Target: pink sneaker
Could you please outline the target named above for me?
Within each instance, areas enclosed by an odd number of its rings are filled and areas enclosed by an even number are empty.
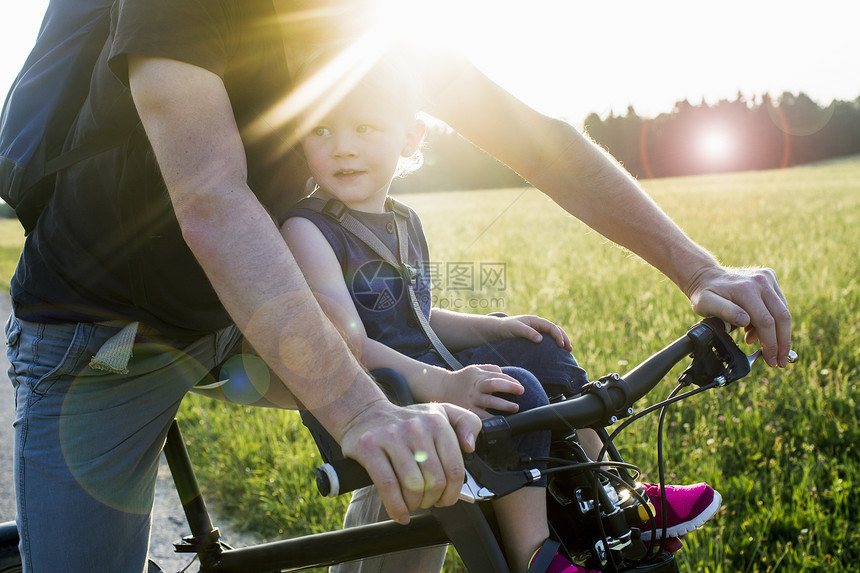
[[[677,537],[690,532],[700,527],[709,519],[715,515],[721,504],[722,498],[718,492],[704,482],[688,486],[666,485],[666,491],[667,511],[666,522],[668,537]],[[655,509],[655,518],[638,527],[642,531],[641,539],[648,542],[652,536],[652,522],[656,523],[656,538],[661,538],[663,521],[660,489],[658,485],[644,483],[646,492]]]

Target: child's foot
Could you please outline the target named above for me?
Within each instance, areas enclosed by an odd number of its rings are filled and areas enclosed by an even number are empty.
[[[688,486],[666,485],[666,495],[667,509],[666,524],[668,537],[677,537],[690,532],[700,527],[717,512],[720,507],[722,499],[718,492],[704,482]],[[649,541],[652,536],[652,523],[656,524],[656,538],[661,538],[663,533],[662,528],[663,524],[660,486],[644,483],[646,492],[655,510],[655,518],[640,526],[642,540]]]
[[[554,540],[548,539],[535,554],[530,561],[527,573],[599,573],[598,571],[584,568],[573,564],[566,558],[556,551],[560,544]],[[553,558],[549,559],[550,552],[554,552]],[[546,558],[541,554],[546,552]]]

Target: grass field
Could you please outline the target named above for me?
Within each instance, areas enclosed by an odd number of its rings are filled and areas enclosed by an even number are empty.
[[[860,558],[860,429],[858,423],[860,328],[858,317],[858,246],[860,242],[860,158],[779,171],[647,181],[644,186],[662,207],[696,240],[730,265],[768,265],[776,270],[792,309],[798,362],[782,372],[757,365],[750,377],[729,387],[681,403],[667,415],[666,458],[669,479],[677,483],[707,481],[723,493],[723,509],[704,530],[687,536],[679,559],[683,572],[852,571]],[[477,275],[471,292],[450,288],[439,293],[439,302],[468,312],[538,313],[560,323],[570,335],[577,358],[595,378],[606,372],[623,371],[684,332],[696,319],[684,297],[658,273],[622,249],[609,245],[534,190],[509,190],[411,195],[402,198],[422,214],[434,259],[442,264],[438,282],[456,287],[470,269]],[[321,500],[310,483],[318,458],[295,414],[238,407],[190,396],[182,406],[181,421],[201,479],[219,513],[234,516],[238,524],[269,538],[333,529],[339,524],[347,499]],[[647,478],[655,479],[656,418],[635,424],[619,441],[625,458],[641,466]],[[0,256],[10,257],[21,243],[6,221],[0,228]],[[6,281],[14,263],[0,260],[0,273]],[[494,281],[480,282],[480,271],[495,269]],[[446,571],[462,570],[452,550]],[[667,380],[662,396],[674,385]]]

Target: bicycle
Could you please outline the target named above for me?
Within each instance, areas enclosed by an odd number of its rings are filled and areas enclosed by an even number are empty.
[[[609,572],[677,573],[674,555],[665,549],[665,541],[644,542],[638,527],[652,519],[654,510],[635,479],[639,469],[623,460],[612,440],[634,420],[704,391],[725,386],[748,375],[760,351],[747,357],[734,342],[720,319],[708,318],[692,326],[686,333],[623,375],[609,374],[587,385],[579,396],[554,398],[549,405],[524,412],[484,419],[475,452],[464,456],[467,474],[458,504],[416,516],[405,526],[389,521],[234,549],[222,541],[209,515],[176,420],[171,426],[164,450],[192,534],[173,545],[178,553],[196,554],[200,561],[199,573],[269,573],[322,567],[396,551],[452,543],[470,573],[505,573],[509,570],[495,530],[493,513],[487,501],[517,490],[545,475],[548,479],[548,517],[552,535],[571,559],[593,569]],[[343,457],[334,441],[310,419],[309,424],[326,463],[317,470],[316,481],[321,495],[337,496],[371,483],[359,463]],[[511,436],[537,430],[552,430],[550,457],[523,461],[509,443]],[[679,378],[679,384],[666,399],[634,414],[633,405],[657,386],[675,365],[689,356],[693,360]],[[15,522],[0,524],[0,573],[21,572]],[[589,460],[577,441],[575,427],[596,429],[605,444],[598,461]],[[379,375],[390,398],[402,404],[411,402],[403,379],[391,371]],[[662,480],[662,450],[658,439],[658,463]],[[626,418],[611,435],[605,428],[621,421]],[[150,562],[150,573],[162,571],[155,563]]]

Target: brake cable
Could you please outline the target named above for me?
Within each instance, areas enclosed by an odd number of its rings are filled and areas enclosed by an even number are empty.
[[[651,413],[659,409],[664,408],[679,401],[687,398],[715,387],[719,385],[716,381],[710,383],[676,396],[671,396],[683,385],[679,385],[668,398],[649,407],[639,412],[624,420],[609,436],[607,442],[611,444],[618,435],[621,432],[634,422]],[[606,454],[608,445],[606,443],[599,453],[598,460]]]

